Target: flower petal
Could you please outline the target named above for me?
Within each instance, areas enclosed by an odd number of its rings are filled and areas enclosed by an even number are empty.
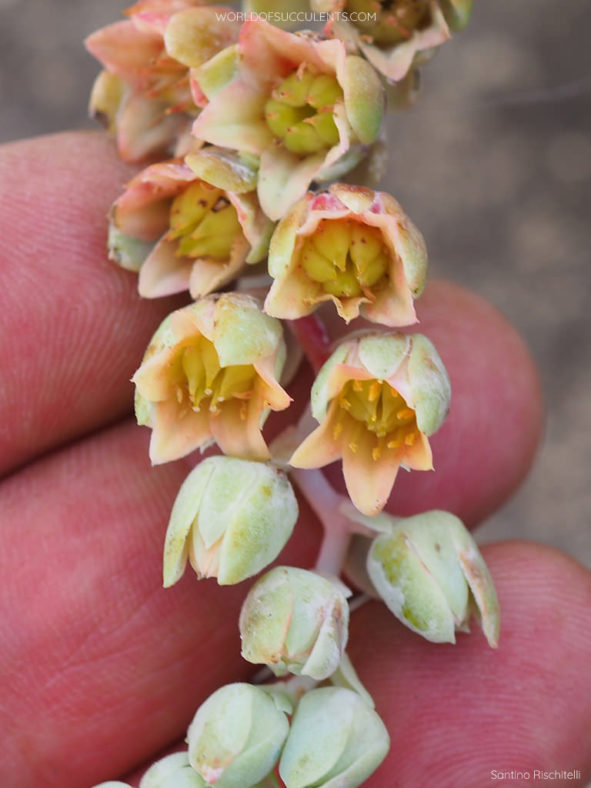
[[[156,403],[153,407],[152,420],[152,434],[150,444],[150,458],[153,465],[169,462],[183,457],[206,444],[212,438],[212,433],[209,423],[209,410],[196,412],[187,407],[183,412],[175,400],[168,400],[163,402]]]
[[[270,455],[259,426],[261,411],[257,397],[253,397],[247,402],[233,399],[224,403],[218,413],[212,415],[210,419],[211,434],[224,454],[244,459],[263,461],[270,459]],[[246,403],[246,414],[244,409]]]
[[[398,451],[390,449],[385,451],[377,460],[372,457],[371,437],[367,435],[360,441],[356,451],[352,450],[348,443],[343,444],[343,472],[348,492],[352,502],[364,515],[371,516],[378,514],[383,508],[388,500],[396,478],[400,464],[400,455]]]
[[[141,296],[147,298],[156,298],[182,292],[188,289],[193,263],[191,259],[177,255],[178,244],[176,240],[172,242],[162,238],[140,268],[139,275],[138,289]]]

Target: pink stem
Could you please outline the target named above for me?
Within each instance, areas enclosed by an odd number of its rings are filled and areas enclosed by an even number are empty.
[[[317,373],[330,356],[331,341],[324,324],[318,315],[314,313],[308,316],[295,320],[288,321],[289,325],[315,372]]]
[[[358,527],[342,513],[342,505],[345,499],[335,491],[320,469],[310,470],[306,469],[290,468],[290,476],[296,484],[321,522],[324,530],[324,536],[320,551],[315,568],[319,571],[338,576],[341,571],[352,534],[358,532]]]

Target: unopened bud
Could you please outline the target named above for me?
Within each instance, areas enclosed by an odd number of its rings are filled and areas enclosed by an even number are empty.
[[[169,587],[178,581],[184,572],[188,558],[199,577],[217,577],[219,585],[236,584],[260,571],[275,559],[289,539],[298,516],[298,506],[291,484],[284,473],[270,465],[227,457],[217,456],[202,461],[185,480],[174,504],[165,541],[163,574],[165,587]]]
[[[291,567],[276,567],[257,581],[244,602],[240,618],[240,630],[242,642],[242,656],[251,663],[268,665],[279,677],[289,672],[309,676],[317,680],[324,680],[337,670],[347,641],[349,613],[347,599],[349,592],[339,581],[332,581],[310,571]]]
[[[289,725],[286,714],[278,708],[273,697],[262,689],[245,683],[234,683],[217,690],[198,710],[188,730],[189,757],[191,765],[203,778],[208,785],[213,785],[217,788],[251,788],[268,775],[276,763],[289,730]]]
[[[375,539],[367,557],[368,573],[377,591],[388,607],[403,624],[432,642],[455,642],[455,630],[467,631],[470,617],[474,610],[478,613],[484,633],[491,647],[496,647],[498,643],[500,620],[498,600],[491,576],[475,542],[460,520],[452,514],[441,511],[431,511],[398,521],[392,520],[392,528]]]
[[[378,714],[364,702],[360,696],[347,688],[328,687],[314,690],[306,694],[298,705],[281,759],[279,773],[287,788],[355,788],[361,785],[377,768],[386,756],[390,745],[388,733]]]

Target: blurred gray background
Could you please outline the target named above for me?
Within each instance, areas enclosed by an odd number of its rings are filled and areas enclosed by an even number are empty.
[[[423,73],[423,93],[417,107],[393,120],[390,138],[392,155],[389,184],[428,240],[433,274],[463,281],[499,307],[521,330],[540,365],[549,411],[545,440],[535,468],[519,493],[482,528],[481,540],[521,536],[561,547],[591,567],[591,274],[589,216],[591,205],[591,43],[589,39],[589,0],[493,0],[478,0],[468,29],[443,48]],[[99,67],[84,51],[80,40],[98,27],[116,20],[127,3],[115,0],[0,0],[0,141],[89,125],[85,114],[88,92]]]

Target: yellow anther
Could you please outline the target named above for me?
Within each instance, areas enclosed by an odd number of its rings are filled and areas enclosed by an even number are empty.
[[[412,446],[415,442],[417,437],[417,433],[413,431],[413,432],[409,433],[405,436],[404,443],[408,446]]]
[[[341,433],[343,429],[343,425],[342,421],[339,420],[334,426],[333,431],[333,439],[337,439]]]
[[[398,448],[402,445],[402,438],[398,437],[388,441],[387,446],[389,449],[393,449]]]
[[[342,395],[339,399],[339,404],[344,410],[349,411],[351,408],[351,403],[343,396]]]
[[[242,421],[246,421],[247,417],[248,409],[248,403],[245,401],[241,403],[240,410],[240,418]]]
[[[184,398],[185,394],[184,390],[180,385],[176,385],[175,390],[176,398],[178,403],[181,404]]]
[[[350,450],[354,453],[356,453],[358,450],[358,444],[353,441],[350,441],[348,445]]]
[[[378,380],[374,380],[371,384],[369,390],[369,401],[372,402],[378,399],[382,388],[381,384]]]
[[[396,413],[396,417],[398,420],[402,420],[410,418],[414,415],[415,411],[409,408],[404,408]]]
[[[357,379],[353,381],[353,390],[357,392],[359,392],[363,391],[363,385],[361,381]]]
[[[382,451],[381,447],[378,445],[372,449],[372,457],[374,461],[376,461],[381,457]]]

